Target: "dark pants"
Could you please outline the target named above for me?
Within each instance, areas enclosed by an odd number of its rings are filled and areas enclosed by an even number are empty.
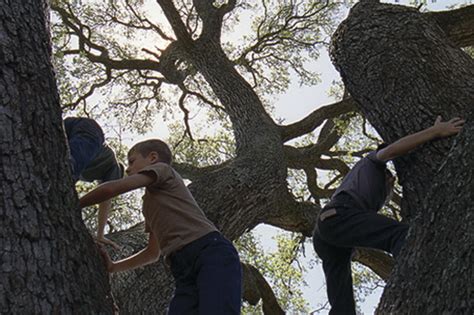
[[[322,260],[326,281],[328,298],[331,305],[330,315],[341,314],[356,314],[353,294],[351,268],[350,264],[353,247],[365,247],[383,250],[397,256],[404,243],[409,226],[374,212],[361,209],[346,199],[344,203],[334,205],[337,214],[317,223],[313,237],[314,249]],[[326,207],[326,211],[332,207]]]
[[[73,169],[73,177],[74,181],[78,181],[82,172],[96,157],[102,148],[104,143],[104,134],[100,126],[94,120],[87,118],[73,118],[72,117],[64,119],[64,125],[68,140],[70,152],[70,157]]]
[[[168,315],[190,315],[194,314],[211,315],[227,315],[240,314],[242,283],[242,272],[238,254],[231,242],[226,239],[218,232],[212,232],[197,240],[192,242],[170,256],[171,268],[176,284],[176,289],[168,311]]]

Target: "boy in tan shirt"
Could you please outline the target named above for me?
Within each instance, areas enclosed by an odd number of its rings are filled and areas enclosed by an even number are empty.
[[[171,166],[172,154],[166,143],[156,138],[138,143],[128,153],[129,166],[126,171],[129,176],[119,180],[104,183],[80,199],[81,208],[138,188],[147,187],[143,200],[143,208],[146,230],[149,234],[149,243],[145,249],[125,259],[113,262],[105,252],[104,256],[109,272],[125,271],[154,262],[162,255],[170,262],[172,273],[176,282],[176,290],[168,311],[169,315],[180,314],[240,314],[241,298],[241,269],[238,254],[231,242],[223,237],[212,222],[208,220],[185,185],[181,177]]]

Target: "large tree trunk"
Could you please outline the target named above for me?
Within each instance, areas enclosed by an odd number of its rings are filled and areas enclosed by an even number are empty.
[[[411,231],[394,273],[384,295],[378,313],[385,314],[471,314],[474,310],[473,291],[473,209],[474,129],[472,121],[474,117],[472,112],[474,95],[474,61],[450,41],[432,15],[425,15],[412,8],[383,4],[374,1],[364,0],[354,7],[346,21],[341,24],[333,39],[332,55],[347,87],[363,112],[385,140],[389,142],[430,125],[439,113],[445,120],[455,116],[467,118],[468,122],[463,132],[455,141],[451,138],[431,142],[402,158],[396,159],[395,164],[403,189],[405,214],[412,213]]]
[[[56,85],[50,57],[51,53],[48,24],[49,9],[46,1],[1,1],[0,6],[0,216],[1,243],[0,266],[0,311],[10,314],[70,314],[113,313],[113,305],[104,266],[82,221],[71,177]]]
[[[468,117],[468,122],[440,169],[432,181],[433,185],[424,202],[423,212],[416,216],[408,241],[408,245],[395,269],[392,277],[385,290],[377,312],[379,314],[464,314],[469,315],[474,313],[474,252],[473,248],[474,240],[474,110]]]
[[[472,59],[452,43],[431,15],[426,16],[415,9],[397,5],[381,4],[376,1],[366,0],[355,6],[350,15],[339,27],[333,38],[332,56],[347,88],[358,104],[361,110],[385,141],[392,142],[404,136],[432,125],[437,115],[447,119],[458,116],[465,116],[468,108],[472,107]],[[431,180],[452,144],[452,138],[433,142],[418,149],[413,153],[394,161],[403,191],[402,211],[406,220],[421,209],[423,200],[431,185]]]

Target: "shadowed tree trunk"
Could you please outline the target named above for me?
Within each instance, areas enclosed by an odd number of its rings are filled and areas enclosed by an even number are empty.
[[[381,4],[376,1],[366,0],[355,6],[351,11],[349,18],[342,23],[333,37],[332,56],[347,88],[358,104],[361,110],[385,141],[392,142],[403,136],[420,130],[433,124],[437,115],[441,115],[444,120],[459,116],[464,116],[472,105],[472,59],[455,45],[444,33],[442,27],[432,15],[421,14],[416,9],[397,5]],[[431,185],[431,180],[452,144],[452,139],[446,139],[425,145],[409,155],[399,158],[394,161],[403,192],[402,210],[406,220],[411,214],[420,211],[422,201]],[[436,13],[438,18],[442,18],[442,13]],[[471,12],[473,7],[468,7],[466,11]],[[472,14],[464,18],[473,19]]]
[[[9,314],[105,314],[114,312],[105,270],[81,218],[70,172],[55,80],[50,60],[51,52],[48,24],[49,9],[46,1],[4,1],[0,3],[0,215],[1,244],[0,266],[0,310]]]
[[[425,199],[423,211],[415,217],[412,230],[407,242],[407,248],[402,254],[400,262],[394,270],[393,275],[384,292],[377,313],[382,314],[472,314],[474,310],[474,255],[473,251],[474,235],[474,111],[471,111],[463,131],[432,181],[433,185]]]
[[[473,290],[473,246],[474,224],[473,208],[474,130],[473,124],[474,74],[474,61],[456,46],[462,46],[459,41],[451,40],[444,32],[442,13],[424,15],[411,8],[384,4],[366,0],[355,6],[347,19],[339,27],[333,38],[333,59],[348,89],[360,108],[384,139],[390,142],[431,125],[439,113],[445,120],[457,116],[469,119],[460,136],[430,142],[404,157],[395,160],[395,164],[403,189],[405,214],[410,214],[411,231],[378,310],[379,314],[472,314],[474,309]],[[459,25],[466,16],[472,21],[472,6],[463,9],[466,15],[458,15]]]

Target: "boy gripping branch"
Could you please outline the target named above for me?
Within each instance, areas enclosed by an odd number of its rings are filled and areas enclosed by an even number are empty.
[[[374,248],[386,251],[397,257],[405,241],[409,226],[376,213],[390,199],[395,179],[386,168],[386,162],[408,153],[417,147],[433,139],[451,136],[457,134],[462,128],[464,121],[459,118],[454,118],[447,122],[442,122],[439,116],[433,126],[419,132],[406,136],[391,144],[370,153],[358,162],[345,177],[327,205],[322,209],[314,231],[313,240],[315,250],[323,262],[323,268],[326,280],[328,299],[331,306],[330,315],[342,314],[347,315],[356,314],[353,294],[351,270],[350,264],[353,247],[363,247]]]
[[[141,187],[146,187],[143,203],[143,212],[145,219],[145,228],[149,235],[148,247],[137,253],[120,261],[113,262],[105,251],[103,253],[108,271],[113,272],[125,271],[154,262],[162,255],[170,265],[176,284],[175,293],[169,307],[168,314],[198,314],[213,315],[240,314],[241,298],[241,268],[238,254],[231,242],[223,237],[212,222],[208,220],[185,185],[181,177],[171,166],[172,156],[169,147],[162,140],[154,139],[141,142],[133,146],[128,154],[128,167],[126,171],[129,176],[122,179],[104,183],[80,199],[81,207],[88,206]]]

